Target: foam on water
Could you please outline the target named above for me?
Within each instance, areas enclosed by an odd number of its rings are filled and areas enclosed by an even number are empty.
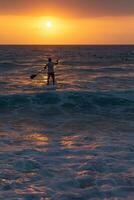
[[[134,129],[134,68],[134,46],[0,46],[0,82],[1,86],[0,91],[0,190],[0,200],[88,200],[107,199],[111,200],[116,199],[133,199],[134,193],[134,148],[133,141],[134,137],[133,133]],[[49,56],[54,58],[61,57],[60,65],[56,68],[57,85],[56,90],[47,90],[43,88],[46,82],[46,74],[40,75],[34,80],[29,79],[30,75],[35,73],[40,70]]]

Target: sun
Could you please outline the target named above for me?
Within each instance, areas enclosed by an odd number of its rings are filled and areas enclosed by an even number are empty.
[[[44,17],[38,18],[37,24],[38,28],[38,29],[40,32],[40,33],[44,35],[45,34],[49,36],[49,37],[51,36],[55,36],[55,35],[60,33],[62,26],[63,25],[61,20],[58,18],[54,17],[50,16],[52,17]]]
[[[51,27],[52,29],[53,25],[52,21],[47,21],[46,23],[46,27],[50,29]]]

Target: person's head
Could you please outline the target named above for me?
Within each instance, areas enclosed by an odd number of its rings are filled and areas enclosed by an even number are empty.
[[[53,60],[49,57],[48,60],[50,62]]]

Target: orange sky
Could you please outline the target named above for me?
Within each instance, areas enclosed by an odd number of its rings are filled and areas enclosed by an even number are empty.
[[[134,5],[133,1],[127,0],[133,3],[127,7],[127,4],[123,4],[118,11],[119,4],[111,4],[110,8],[108,3],[107,5],[105,0],[102,0],[103,7],[100,7],[99,0],[89,1],[85,0],[83,1],[77,0],[77,6],[75,6],[75,0],[69,1],[64,5],[62,0],[53,1],[57,3],[49,4],[46,0],[44,5],[42,0],[37,0],[29,1],[28,5],[25,0],[23,1],[9,0],[11,1],[5,0],[4,2],[0,2],[0,44],[134,44],[134,16],[132,13],[130,8]],[[52,25],[50,27],[46,24],[50,23]],[[122,2],[118,0],[114,2]],[[85,1],[85,4],[80,4]],[[122,0],[123,3],[127,1]]]

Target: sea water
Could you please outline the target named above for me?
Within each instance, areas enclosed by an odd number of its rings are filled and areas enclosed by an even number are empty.
[[[134,199],[134,95],[134,46],[80,46],[0,46],[0,200],[86,200],[90,199],[94,200],[105,199],[111,200]],[[59,64],[55,67],[56,83],[56,90],[46,90],[47,74],[45,71],[37,76],[32,80],[30,76],[39,72],[44,66],[50,56],[53,60],[60,59]]]

